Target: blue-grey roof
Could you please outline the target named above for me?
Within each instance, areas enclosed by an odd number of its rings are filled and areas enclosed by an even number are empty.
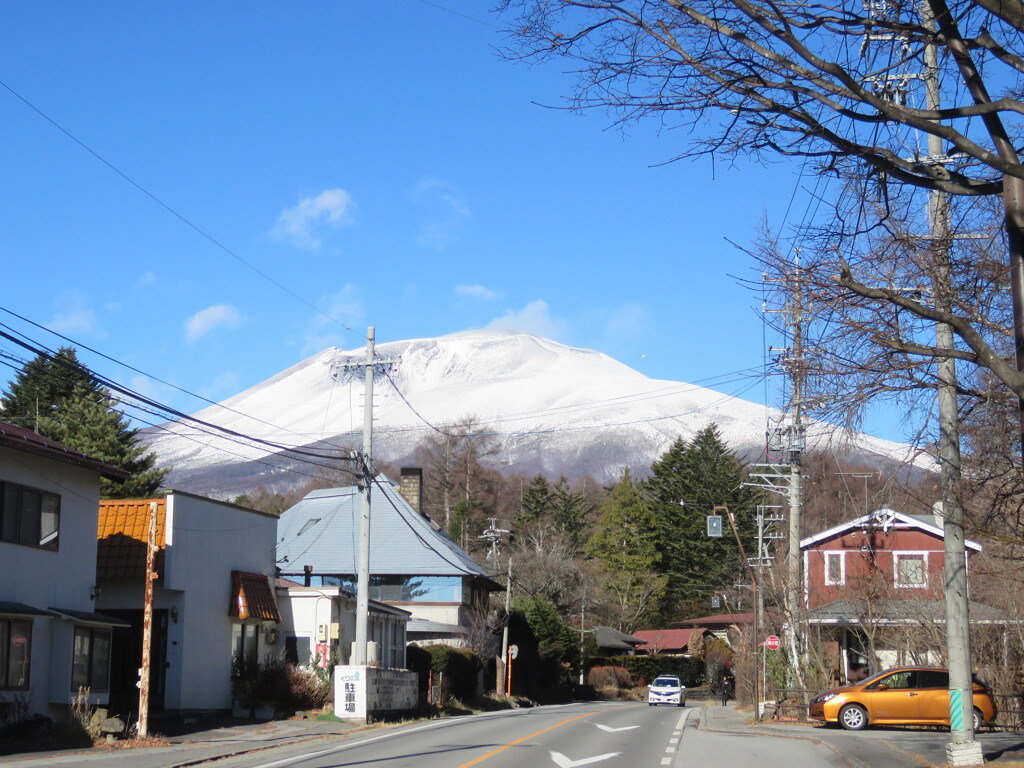
[[[489,574],[431,521],[414,510],[398,492],[394,483],[381,474],[373,484],[371,496],[370,575],[462,576],[467,575],[489,578]],[[277,529],[277,562],[283,574],[302,574],[304,565],[311,565],[315,574],[355,574],[357,570],[362,497],[356,486],[313,491],[279,517]]]

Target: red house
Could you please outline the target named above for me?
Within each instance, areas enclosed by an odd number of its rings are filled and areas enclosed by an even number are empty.
[[[944,565],[944,533],[940,517],[907,515],[890,509],[882,509],[801,540],[804,580],[803,591],[807,622],[819,635],[811,641],[831,662],[838,682],[862,679],[869,671],[905,663],[941,663],[945,640]],[[1013,622],[1015,618],[982,604],[970,603],[971,622],[994,624]],[[968,557],[982,548],[976,541],[965,541]]]

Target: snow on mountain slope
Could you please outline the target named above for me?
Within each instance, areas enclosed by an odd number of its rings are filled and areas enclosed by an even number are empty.
[[[374,396],[374,455],[391,461],[407,460],[418,442],[436,427],[445,428],[471,417],[486,431],[497,435],[501,450],[496,462],[511,470],[573,475],[587,473],[605,481],[617,476],[625,465],[644,470],[680,436],[689,439],[709,423],[716,423],[730,448],[754,456],[763,444],[768,416],[766,407],[685,383],[653,380],[603,354],[569,347],[521,332],[470,331],[437,338],[387,343],[377,347],[378,359],[401,359],[388,375],[377,375]],[[221,403],[198,412],[194,417],[277,445],[361,447],[364,388],[362,371],[343,377],[338,365],[365,362],[365,350],[343,351],[330,348]],[[145,442],[158,454],[161,465],[173,467],[167,485],[212,495],[234,495],[261,483],[271,487],[295,483],[316,470],[275,448],[206,434],[191,425],[174,422],[144,431]],[[901,462],[907,458],[907,446],[857,435],[858,450]]]

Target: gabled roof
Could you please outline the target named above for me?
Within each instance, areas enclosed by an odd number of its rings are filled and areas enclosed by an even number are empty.
[[[643,630],[634,632],[633,636],[645,642],[643,649],[649,653],[673,650],[685,650],[688,646],[691,637],[697,628],[690,629],[665,629]]]
[[[89,457],[58,442],[44,437],[36,432],[4,422],[0,422],[0,445],[93,470],[111,479],[122,480],[131,476],[126,471],[103,461]]]
[[[880,528],[884,531],[896,529],[915,529],[932,535],[940,539],[944,539],[944,529],[935,523],[935,516],[922,516],[910,515],[886,508],[882,508],[804,539],[800,543],[801,550],[845,534],[853,530],[874,529]],[[978,552],[982,549],[981,545],[971,540],[965,540],[965,547]]]
[[[504,589],[491,579],[488,573],[428,518],[415,511],[399,493],[395,484],[382,474],[374,482],[371,495],[370,575],[429,576],[472,576],[486,579],[493,589]],[[316,574],[353,574],[357,572],[362,497],[356,486],[312,491],[280,516],[277,527],[277,562],[282,574],[303,574],[303,566],[310,565]]]

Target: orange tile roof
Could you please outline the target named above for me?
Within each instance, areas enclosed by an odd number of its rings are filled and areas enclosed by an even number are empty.
[[[100,500],[98,534],[97,578],[144,578],[145,572],[150,503],[155,502],[157,506],[157,551],[155,568],[159,578],[163,571],[165,540],[166,505],[164,499],[137,499],[125,500]]]
[[[281,623],[281,619],[267,575],[236,571],[232,571],[232,595],[229,607],[229,616],[242,619],[253,618]]]

